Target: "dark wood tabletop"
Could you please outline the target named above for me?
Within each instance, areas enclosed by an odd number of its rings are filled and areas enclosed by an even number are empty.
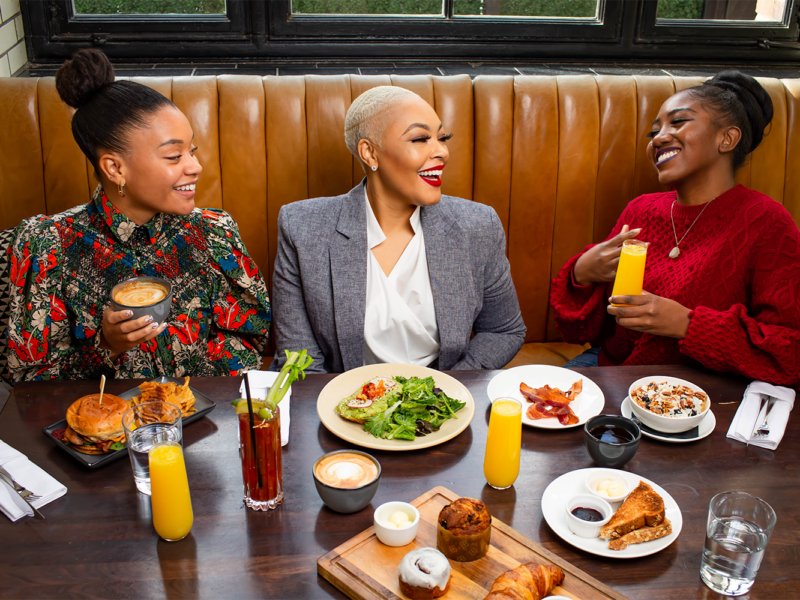
[[[25,518],[13,524],[0,515],[0,596],[7,598],[195,597],[214,598],[344,598],[340,592],[316,574],[316,559],[372,525],[373,508],[389,500],[410,501],[437,485],[485,501],[492,515],[633,600],[719,598],[700,582],[699,571],[709,499],[722,490],[743,490],[767,500],[777,512],[777,524],[749,599],[797,598],[800,587],[800,546],[796,540],[800,527],[800,448],[797,419],[790,423],[777,452],[747,446],[725,437],[747,382],[739,378],[681,367],[610,367],[578,370],[598,384],[606,396],[605,413],[618,414],[629,385],[640,377],[653,374],[672,375],[692,381],[710,393],[718,425],[710,436],[694,443],[672,444],[643,438],[637,455],[624,469],[655,481],[672,495],[682,510],[684,525],[679,538],[665,550],[645,558],[625,560],[596,557],[576,549],[559,539],[542,519],[541,498],[546,486],[560,474],[594,465],[583,444],[582,427],[561,431],[523,427],[521,473],[513,488],[501,492],[486,486],[482,469],[489,414],[486,387],[497,371],[450,372],[470,389],[478,408],[471,426],[454,439],[432,449],[409,452],[369,451],[382,463],[382,481],[372,504],[354,515],[339,515],[325,507],[316,493],[311,473],[312,464],[321,454],[349,446],[320,425],[315,403],[320,390],[333,376],[311,376],[293,386],[290,441],[283,454],[285,501],[277,510],[264,513],[244,509],[234,410],[229,401],[238,396],[239,378],[192,378],[191,385],[219,403],[209,416],[184,428],[184,443],[195,520],[191,535],[177,544],[160,541],[152,526],[149,498],[136,492],[128,457],[95,471],[84,469],[43,435],[42,428],[62,419],[71,401],[98,388],[94,381],[20,383],[0,415],[0,439],[19,450],[69,488],[68,494],[41,509],[47,520]],[[133,387],[137,381],[109,381],[105,390],[117,394]]]

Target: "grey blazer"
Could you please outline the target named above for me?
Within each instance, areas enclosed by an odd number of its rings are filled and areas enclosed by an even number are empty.
[[[314,360],[307,373],[343,372],[363,365],[363,356],[368,248],[365,198],[362,183],[348,193],[340,196],[299,201],[283,206],[278,217],[279,237],[274,269],[272,300],[273,332],[277,348],[270,370],[278,370],[285,361],[285,350],[307,349]],[[441,369],[497,369],[507,364],[520,349],[526,332],[505,252],[505,235],[497,214],[491,207],[455,197],[443,196],[437,205],[421,208],[421,220],[441,348],[437,367]]]

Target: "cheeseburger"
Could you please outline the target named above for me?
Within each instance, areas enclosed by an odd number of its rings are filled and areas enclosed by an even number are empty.
[[[104,394],[100,405],[100,394],[91,394],[83,397],[74,402],[68,409],[66,415],[68,426],[64,432],[64,439],[76,450],[83,453],[93,455],[106,453],[124,448],[124,434],[122,422],[122,415],[130,408],[126,401],[114,395]]]

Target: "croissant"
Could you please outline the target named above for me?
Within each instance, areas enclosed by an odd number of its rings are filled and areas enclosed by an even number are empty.
[[[541,600],[551,592],[554,588],[562,583],[564,579],[564,573],[562,569],[554,565],[547,565],[531,562],[504,573],[497,578],[485,600]]]

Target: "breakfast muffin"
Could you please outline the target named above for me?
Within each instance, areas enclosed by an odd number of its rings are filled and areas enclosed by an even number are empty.
[[[491,517],[484,503],[479,500],[468,498],[460,498],[441,509],[438,519],[437,536],[437,547],[447,558],[460,562],[468,562],[476,560],[485,556],[489,548],[491,533]]]

